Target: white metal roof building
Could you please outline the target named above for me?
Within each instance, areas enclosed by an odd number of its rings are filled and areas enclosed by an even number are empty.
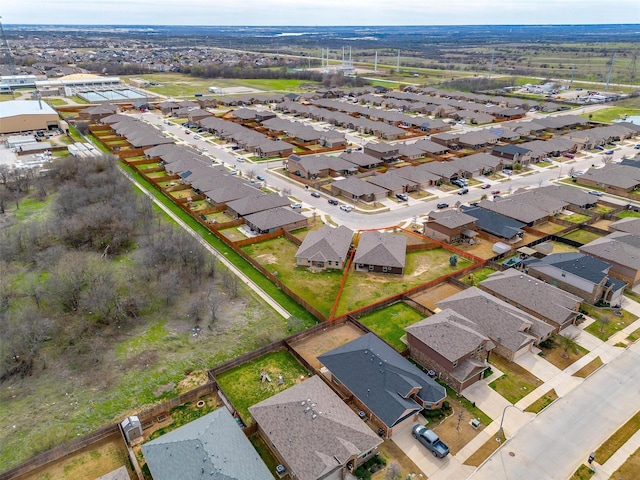
[[[0,134],[22,132],[38,130],[45,130],[51,128],[58,128],[59,124],[59,118],[57,112],[45,102],[36,100],[13,100],[0,103]]]

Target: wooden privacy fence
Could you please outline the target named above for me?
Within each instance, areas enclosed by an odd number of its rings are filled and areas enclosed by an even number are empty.
[[[0,474],[0,480],[8,480],[18,478],[26,474],[57,460],[74,453],[93,444],[111,436],[119,433],[119,429],[118,424],[112,424],[82,437],[73,439],[69,441],[56,446],[35,456],[23,463],[11,469]]]

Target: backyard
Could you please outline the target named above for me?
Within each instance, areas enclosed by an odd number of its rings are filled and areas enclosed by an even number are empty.
[[[588,243],[594,240],[602,237],[602,235],[581,229],[577,229],[573,231],[562,236],[562,238],[575,241],[583,245]]]
[[[471,265],[472,262],[459,256],[457,265],[453,267],[449,264],[449,259],[452,253],[444,248],[437,248],[430,250],[411,252],[407,253],[406,260],[405,274],[401,276],[389,274],[353,271],[349,272],[345,285],[339,300],[336,315],[343,314],[371,304],[375,302],[418,286],[445,275],[454,273]]]
[[[282,350],[270,353],[225,372],[215,378],[222,390],[238,412],[244,423],[248,425],[252,422],[248,408],[298,383],[308,375],[307,371],[287,350]],[[278,380],[282,376],[282,383]]]
[[[408,347],[400,340],[405,334],[404,328],[423,319],[424,315],[402,302],[398,302],[358,318],[360,322],[400,352],[404,351]]]
[[[511,403],[515,404],[542,384],[541,380],[519,365],[513,362],[510,362],[502,357],[497,355],[492,355],[490,359],[490,363],[498,368],[504,374],[488,385],[501,395]]]
[[[295,255],[299,247],[282,236],[277,238],[242,247],[244,251],[269,271],[277,275],[278,279],[303,299],[313,305],[320,312],[328,316],[338,293],[343,271],[330,269],[315,272],[306,267],[297,267]]]

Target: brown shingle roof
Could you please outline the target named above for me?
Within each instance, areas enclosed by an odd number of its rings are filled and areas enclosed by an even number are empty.
[[[314,376],[249,408],[250,412],[268,439],[300,480],[315,480],[339,468],[344,467],[349,460],[373,449],[382,443],[381,439],[328,387],[320,377]]]

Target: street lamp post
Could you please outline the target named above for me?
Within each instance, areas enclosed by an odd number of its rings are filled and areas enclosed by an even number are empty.
[[[505,415],[507,409],[511,407],[515,408],[521,412],[521,413],[525,413],[518,407],[510,404],[505,407],[502,414],[500,425],[498,432],[498,436],[496,440],[496,441],[500,442],[503,434],[503,423]]]

